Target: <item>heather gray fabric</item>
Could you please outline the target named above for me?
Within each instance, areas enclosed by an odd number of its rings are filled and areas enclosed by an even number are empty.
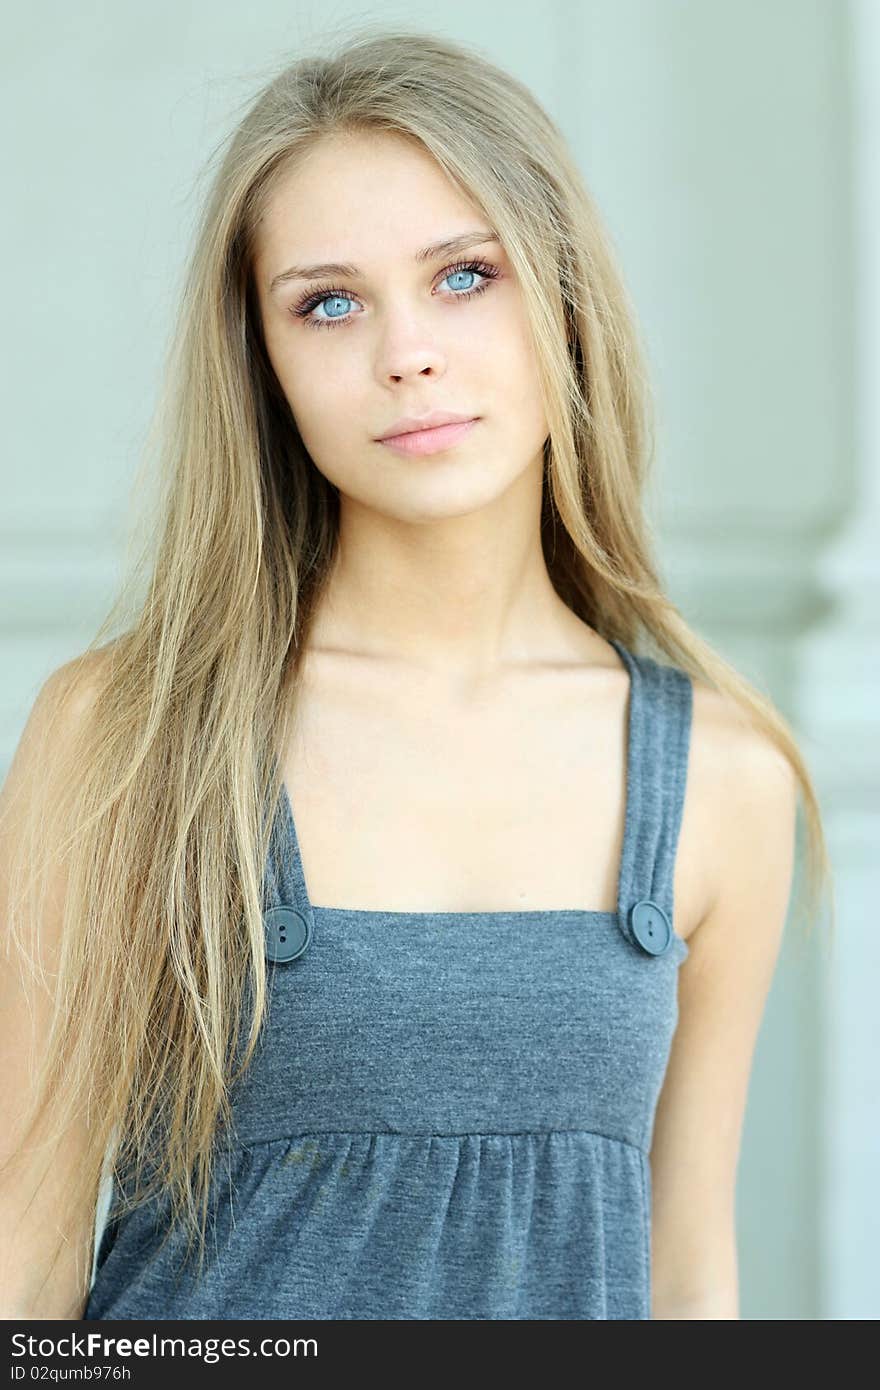
[[[218,1178],[207,1265],[199,1281],[181,1259],[185,1246],[177,1231],[159,1253],[165,1208],[161,1202],[108,1221],[85,1319],[646,1319],[650,1317],[650,1147],[656,1105],[678,1016],[677,974],[689,948],[672,928],[674,863],[686,782],[693,694],[689,675],[614,643],[630,675],[626,820],[616,911],[386,912],[312,907],[308,900],[289,799],[283,797],[267,865],[264,902],[297,908],[311,926],[311,939],[298,959],[269,965],[272,1005],[260,1049],[235,1098],[236,1137]]]

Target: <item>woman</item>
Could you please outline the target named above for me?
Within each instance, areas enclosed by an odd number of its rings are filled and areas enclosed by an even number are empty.
[[[641,504],[648,462],[647,395],[632,315],[602,227],[562,136],[524,87],[474,53],[424,33],[370,32],[330,58],[294,62],[262,91],[227,147],[199,231],[169,370],[163,500],[145,596],[115,636],[53,673],[39,694],[4,787],[4,889],[10,951],[4,975],[4,1040],[38,1068],[3,1077],[3,1113],[14,1118],[0,1193],[6,1315],[102,1318],[737,1318],[734,1204],[737,1155],[753,1048],[788,909],[799,790],[809,823],[814,895],[828,865],[815,793],[790,729],[773,706],[692,632],[661,589]],[[91,1284],[92,1226],[102,1172],[114,1193]]]

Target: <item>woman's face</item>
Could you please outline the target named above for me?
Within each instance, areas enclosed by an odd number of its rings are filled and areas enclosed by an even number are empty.
[[[543,445],[548,432],[520,289],[511,264],[486,221],[421,147],[402,137],[380,133],[325,137],[276,189],[259,229],[255,273],[267,352],[311,460],[343,497],[400,520],[419,521],[466,514],[495,500],[530,470],[540,490]],[[436,410],[477,418],[456,442],[427,455],[402,454],[378,441],[403,417],[421,417]],[[419,259],[418,253],[431,244],[474,232],[467,245]],[[275,283],[271,282],[292,266],[309,271]],[[327,262],[346,263],[350,270],[314,271]]]

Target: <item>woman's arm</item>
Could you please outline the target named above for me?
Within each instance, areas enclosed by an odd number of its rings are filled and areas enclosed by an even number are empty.
[[[789,903],[794,867],[797,782],[790,764],[767,738],[724,713],[714,693],[695,700],[694,764],[702,785],[700,811],[712,823],[716,890],[713,904],[689,938],[690,954],[679,970],[679,1021],[657,1110],[652,1146],[652,1318],[739,1319],[735,1202],[738,1157],[754,1048],[781,944]]]
[[[25,1150],[20,1152],[20,1123],[29,1092],[29,1078],[51,1019],[51,995],[27,974],[21,973],[8,922],[10,866],[21,840],[24,806],[37,796],[51,824],[52,777],[35,770],[35,752],[45,738],[64,741],[88,708],[92,694],[86,686],[77,686],[75,696],[59,716],[59,698],[69,687],[69,666],[52,673],[37,696],[0,794],[0,1088],[0,1162],[13,1158],[10,1169],[0,1172],[0,1317],[7,1319],[80,1319],[87,1300],[91,1270],[95,1209],[71,1211],[67,1195],[70,1176],[75,1172],[83,1143],[82,1131],[68,1130],[60,1144],[37,1148],[34,1142],[46,1135],[44,1125]],[[48,880],[47,912],[41,923],[36,954],[51,982],[59,945],[58,926],[64,901],[65,876],[58,866]],[[62,1232],[66,1243],[55,1267],[50,1273],[51,1254]]]

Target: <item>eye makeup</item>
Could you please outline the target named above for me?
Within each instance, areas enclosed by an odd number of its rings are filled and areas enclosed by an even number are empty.
[[[335,297],[355,301],[355,297],[341,287],[322,283],[288,310],[291,314],[302,319],[309,327],[333,327],[337,324],[348,324],[356,315],[333,319],[314,317],[313,310],[326,299]],[[457,273],[472,272],[484,277],[481,282],[469,289],[459,292],[452,292],[452,299],[467,300],[485,291],[502,274],[496,265],[480,260],[466,260],[447,267],[440,273],[440,280]]]

